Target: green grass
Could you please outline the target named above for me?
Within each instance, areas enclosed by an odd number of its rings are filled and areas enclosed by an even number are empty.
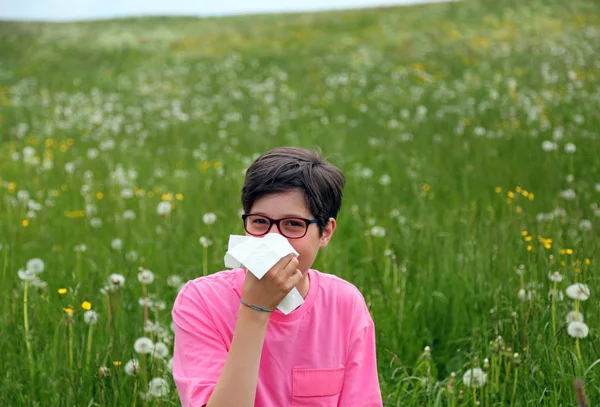
[[[313,267],[343,277],[358,286],[368,301],[376,326],[380,380],[386,405],[508,405],[575,405],[574,378],[582,377],[590,406],[600,404],[599,330],[598,226],[600,218],[600,115],[600,6],[595,1],[475,1],[398,8],[225,18],[146,18],[64,24],[2,22],[0,26],[0,333],[0,406],[142,405],[139,394],[152,376],[168,378],[170,395],[147,404],[179,405],[166,360],[148,359],[143,374],[135,378],[124,373],[125,362],[136,356],[132,343],[144,334],[143,286],[136,279],[139,266],[154,271],[156,279],[146,288],[155,302],[164,301],[167,309],[150,311],[149,318],[170,332],[170,309],[178,289],[166,283],[173,274],[186,280],[222,269],[228,234],[243,232],[238,215],[243,172],[256,155],[278,145],[317,146],[348,175],[348,183],[335,237]],[[580,281],[591,288],[589,300],[576,304],[568,296],[551,302],[549,272],[563,274],[558,290]],[[33,257],[45,261],[44,287],[25,286],[16,273]],[[565,315],[576,306],[583,313],[590,334],[578,343],[568,334]],[[486,357],[490,362],[486,386],[475,390],[461,382],[464,372],[483,365]],[[89,301],[99,316],[88,353],[89,326],[83,321],[82,301]],[[126,276],[123,288],[109,297],[100,293],[112,272]],[[173,202],[173,213],[163,218],[155,210],[162,198]],[[384,238],[368,233],[375,224],[385,229]],[[214,242],[206,251],[197,241],[202,235]],[[201,217],[214,212],[218,221],[207,226]],[[543,141],[556,142],[556,151],[543,151]],[[135,221],[122,218],[125,210],[135,211]],[[560,194],[571,188],[576,198],[567,200]],[[110,248],[115,238],[122,239],[122,250]],[[564,151],[568,142],[577,146],[574,155]],[[130,199],[120,194],[127,187],[136,194]],[[88,158],[89,149],[98,149],[98,158]],[[115,149],[100,148],[113,139]],[[97,373],[105,365],[109,376]],[[379,182],[386,173],[391,183]],[[87,251],[74,251],[82,243]]]

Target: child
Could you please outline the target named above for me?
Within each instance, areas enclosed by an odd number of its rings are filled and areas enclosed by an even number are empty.
[[[335,276],[310,269],[319,250],[327,246],[336,229],[336,217],[341,206],[345,177],[339,169],[325,161],[317,154],[299,148],[281,147],[263,154],[248,169],[242,191],[243,217],[246,234],[259,237],[269,233],[278,233],[284,236],[299,254],[298,259],[290,255],[283,258],[260,280],[244,269],[226,270],[188,282],[178,295],[172,313],[175,329],[175,341],[173,374],[183,407],[239,407],[336,406],[361,407],[382,406],[376,362],[374,325],[362,295],[353,285]],[[306,301],[287,316],[275,308],[294,286]]]

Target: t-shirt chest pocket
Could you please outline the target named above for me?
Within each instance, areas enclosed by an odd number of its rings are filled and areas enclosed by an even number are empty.
[[[318,407],[324,407],[337,406],[344,379],[344,368],[308,369],[303,369],[293,368],[292,393],[292,407],[301,407],[305,406]]]

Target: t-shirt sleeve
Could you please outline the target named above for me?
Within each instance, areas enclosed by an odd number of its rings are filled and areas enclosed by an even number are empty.
[[[352,340],[345,368],[344,381],[338,404],[341,407],[346,406],[379,407],[383,405],[378,376],[376,357],[375,330],[374,325],[369,315],[369,321],[368,325],[359,330]]]
[[[225,344],[209,313],[204,304],[201,290],[189,282],[179,293],[172,311],[175,335],[174,346],[173,375],[183,407],[200,407],[207,403],[215,387],[225,362],[228,352]]]

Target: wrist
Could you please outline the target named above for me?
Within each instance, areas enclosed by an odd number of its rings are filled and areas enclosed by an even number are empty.
[[[242,318],[245,320],[261,325],[267,325],[270,319],[271,313],[269,312],[263,312],[252,309],[240,303],[239,308],[238,319]]]

